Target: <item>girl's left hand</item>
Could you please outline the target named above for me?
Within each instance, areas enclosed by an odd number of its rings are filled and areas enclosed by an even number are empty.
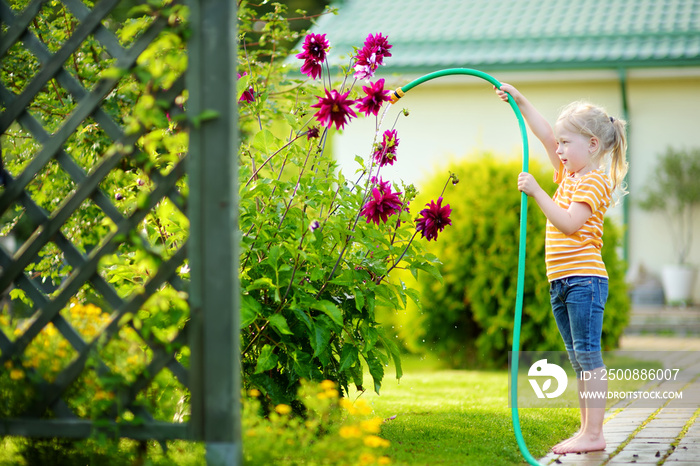
[[[529,196],[533,196],[535,193],[541,189],[539,185],[535,179],[531,174],[526,172],[521,172],[518,178],[518,187],[519,191],[523,192]]]

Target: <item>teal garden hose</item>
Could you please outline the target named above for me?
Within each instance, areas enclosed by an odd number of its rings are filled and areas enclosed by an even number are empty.
[[[512,421],[517,444],[525,460],[532,465],[540,465],[530,453],[523,438],[519,419],[517,398],[517,382],[519,359],[520,336],[523,302],[525,266],[527,211],[527,197],[526,193],[521,193],[520,237],[519,242],[517,288],[513,335],[511,363],[511,387],[510,394]],[[433,72],[416,79],[408,84],[397,89],[391,93],[392,104],[396,102],[409,90],[427,81],[437,78],[450,75],[466,75],[479,77],[489,82],[497,88],[501,88],[501,83],[491,76],[481,71],[465,68],[453,68]],[[529,150],[527,132],[523,116],[513,98],[509,96],[508,101],[518,120],[523,146],[522,171],[526,173],[529,169]]]

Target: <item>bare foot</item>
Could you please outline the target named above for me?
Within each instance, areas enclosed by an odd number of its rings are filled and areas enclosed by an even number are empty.
[[[605,449],[606,445],[605,439],[602,434],[595,436],[588,434],[581,434],[575,437],[568,442],[556,446],[552,449],[556,454],[575,453],[597,451]]]
[[[575,440],[582,434],[582,430],[577,431],[573,436],[562,441],[552,447],[552,450],[559,449],[563,447],[569,443],[574,441]]]

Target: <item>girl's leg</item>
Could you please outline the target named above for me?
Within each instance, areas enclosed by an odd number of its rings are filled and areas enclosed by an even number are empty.
[[[553,452],[561,454],[566,453],[576,453],[592,451],[604,450],[606,446],[603,430],[603,425],[606,408],[604,396],[607,394],[607,380],[601,380],[604,367],[590,371],[591,376],[591,380],[584,381],[583,388],[590,397],[582,400],[580,391],[579,393],[579,401],[584,403],[585,407],[582,413],[585,413],[586,418],[584,426],[577,436],[573,437],[570,441],[558,445],[553,448]],[[593,393],[600,393],[595,398],[591,397]]]
[[[580,411],[581,425],[580,429],[571,437],[555,445],[552,449],[553,451],[557,451],[563,448],[565,449],[567,444],[577,439],[581,435],[583,434],[586,429],[587,417],[587,410],[586,401],[581,395],[582,392],[585,391],[585,382],[581,378],[577,378],[577,387],[579,395],[578,399]]]
[[[572,326],[566,302],[566,296],[568,288],[568,283],[566,279],[561,280],[555,280],[550,286],[550,295],[552,308],[556,323],[568,354],[571,363],[577,375],[583,370],[576,359],[573,343]],[[584,431],[586,420],[586,405],[580,397],[579,399],[581,425],[580,429],[571,437],[555,445],[552,449],[560,447],[570,442]],[[579,392],[583,391],[583,382],[579,377],[577,380]]]
[[[605,397],[607,393],[607,381],[602,379],[604,366],[601,356],[600,338],[601,338],[604,305],[607,299],[607,280],[594,277],[581,277],[577,279],[578,286],[570,288],[567,298],[570,315],[576,358],[587,372],[582,378],[584,383],[579,383],[579,401],[584,419],[581,432],[570,441],[556,446],[552,449],[557,453],[580,452],[602,450],[606,446],[603,434],[603,424],[605,412]],[[586,397],[582,397],[583,391],[587,392]]]

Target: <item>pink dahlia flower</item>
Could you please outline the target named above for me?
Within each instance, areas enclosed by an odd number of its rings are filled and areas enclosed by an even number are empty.
[[[377,116],[384,102],[389,101],[390,100],[389,95],[390,91],[384,89],[385,79],[380,79],[375,83],[371,83],[367,86],[363,86],[362,88],[366,95],[366,96],[358,100],[356,108],[367,116],[371,114]]]
[[[389,50],[392,46],[388,43],[387,38],[380,33],[374,35],[370,34],[366,39],[362,48],[356,53],[354,66],[355,72],[354,76],[359,79],[367,80],[373,77],[376,70],[379,66],[383,65],[384,58],[392,56]]]
[[[335,124],[337,129],[343,129],[344,125],[349,122],[351,118],[357,117],[356,113],[352,110],[351,106],[355,101],[346,98],[350,94],[350,90],[342,94],[335,90],[331,90],[325,89],[326,97],[319,97],[317,103],[310,106],[319,109],[314,115],[322,126],[329,127]]]
[[[373,188],[370,200],[366,203],[360,214],[367,218],[367,224],[371,221],[379,225],[380,221],[384,224],[390,216],[401,211],[402,203],[399,197],[400,192],[392,192],[391,183],[380,181],[378,186]]]
[[[441,197],[437,200],[437,204],[433,201],[425,205],[429,208],[424,209],[420,212],[420,216],[417,222],[417,231],[420,231],[423,237],[430,241],[437,238],[439,232],[441,232],[447,225],[451,225],[450,215],[451,213],[451,209],[449,205],[441,206],[443,198]]]
[[[327,52],[330,48],[330,44],[326,38],[326,34],[315,34],[311,33],[306,36],[302,47],[303,51],[295,56],[304,60],[301,70],[302,73],[307,75],[314,79],[320,76],[322,72],[322,64],[326,57]]]

